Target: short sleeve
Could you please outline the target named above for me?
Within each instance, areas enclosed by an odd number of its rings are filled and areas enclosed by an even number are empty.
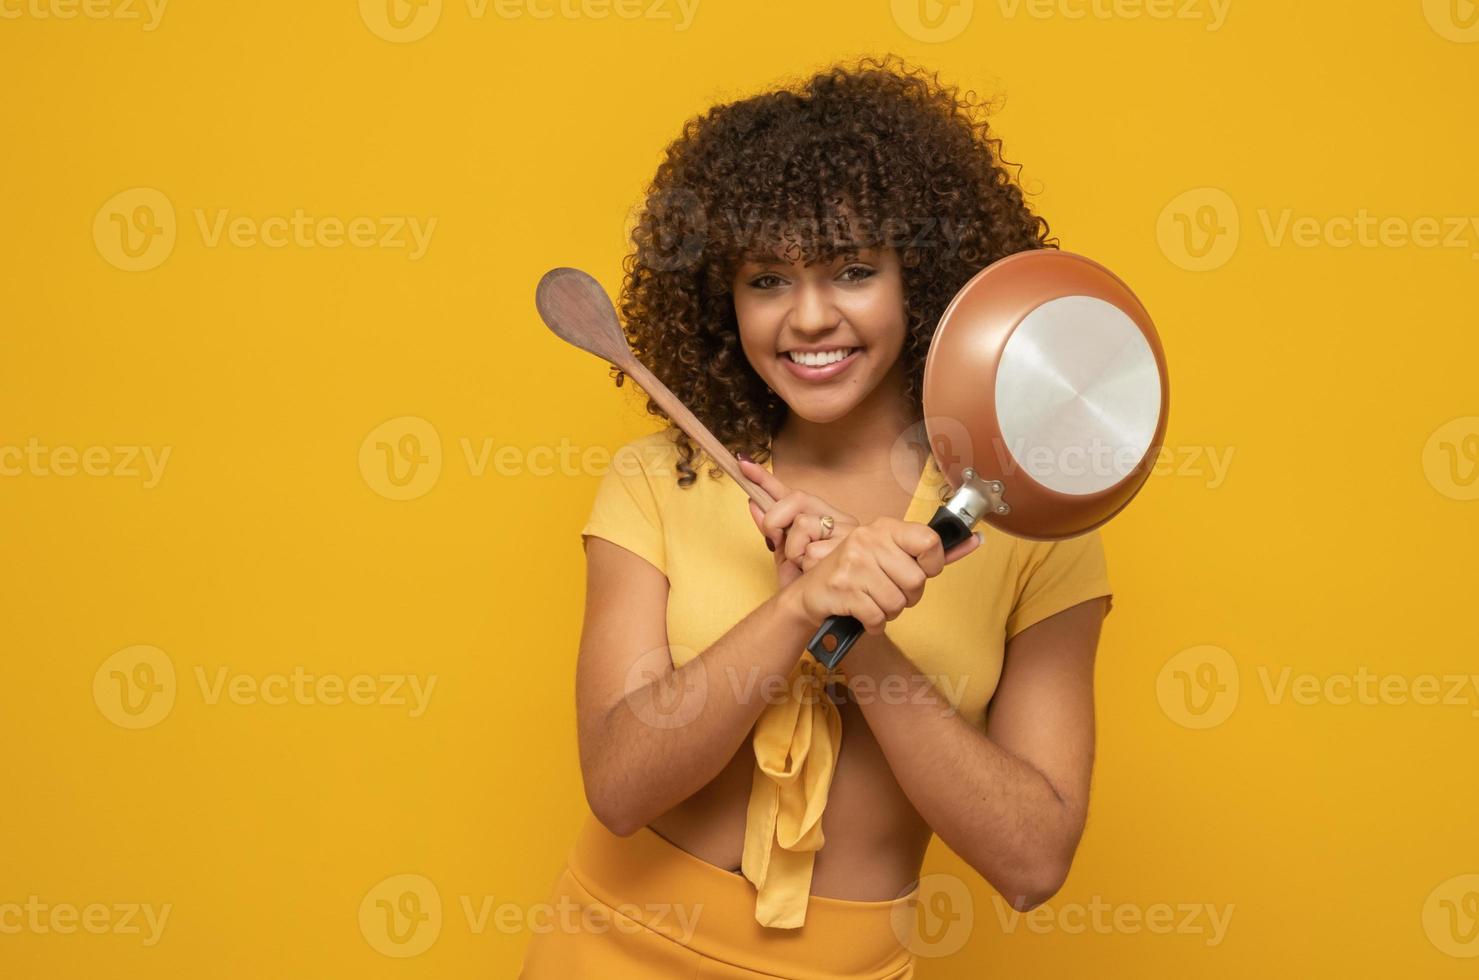
[[[666,573],[666,550],[659,506],[650,475],[636,446],[627,443],[614,453],[611,465],[600,481],[588,519],[581,531],[582,538],[592,535],[608,540],[645,559],[660,571]]]
[[[1017,586],[1017,599],[1005,625],[1007,640],[1030,626],[1079,603],[1100,596],[1107,596],[1106,615],[1112,606],[1113,598],[1107,572],[1107,564],[1100,531],[1096,529],[1081,535],[1059,541],[1023,543]]]

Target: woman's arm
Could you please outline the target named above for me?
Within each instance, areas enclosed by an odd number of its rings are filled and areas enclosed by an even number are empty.
[[[869,683],[857,700],[900,786],[932,829],[1019,910],[1027,911],[1056,894],[1067,875],[1085,824],[1094,751],[1093,668],[1105,606],[1102,596],[1070,607],[1020,632],[1007,644],[1004,666],[983,734],[957,714],[947,700],[886,635],[861,637],[841,666],[850,677],[866,677]],[[907,683],[908,698],[881,696]]]
[[[771,596],[702,653],[675,670],[671,664],[666,633],[667,578],[649,562],[603,538],[587,537],[587,594],[576,681],[579,752],[586,795],[595,816],[617,835],[628,836],[702,788],[718,774],[740,748],[767,702],[760,695],[777,676],[784,683],[815,629],[785,591]]]

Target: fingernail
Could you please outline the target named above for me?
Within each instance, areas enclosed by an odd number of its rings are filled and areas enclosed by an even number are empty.
[[[748,462],[753,462],[752,458],[748,454],[744,452],[737,452],[736,455],[738,459]]]
[[[975,532],[973,536],[978,544],[981,544],[983,541],[983,536],[982,532]]]
[[[774,543],[770,541],[767,537],[765,540],[767,547],[772,553],[775,551],[775,547]]]

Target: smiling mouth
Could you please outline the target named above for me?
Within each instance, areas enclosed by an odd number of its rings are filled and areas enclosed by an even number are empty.
[[[790,359],[792,363],[808,367],[822,367],[842,361],[861,349],[860,348],[841,348],[819,352],[808,352],[790,351],[784,352],[784,356]]]
[[[786,351],[777,356],[786,371],[793,377],[806,382],[823,382],[828,381],[850,370],[851,366],[859,360],[862,348],[854,347],[818,352],[808,352]]]

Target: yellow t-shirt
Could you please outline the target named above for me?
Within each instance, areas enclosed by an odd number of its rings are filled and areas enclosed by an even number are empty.
[[[777,590],[774,560],[749,513],[744,492],[728,477],[711,478],[706,459],[695,465],[697,480],[687,489],[677,486],[677,449],[668,429],[632,440],[618,450],[600,483],[583,534],[604,538],[640,556],[666,575],[669,585],[666,625],[672,663],[678,668],[709,647]],[[1030,625],[1089,598],[1112,595],[1099,530],[1057,542],[1029,542],[982,524],[983,545],[928,582],[921,601],[888,624],[887,634],[923,675],[951,681],[937,686],[968,722],[984,730],[987,705],[999,681],[1006,641]],[[807,653],[796,664],[790,690],[810,689],[812,696],[768,705],[760,715],[752,741],[757,760],[748,812],[742,872],[757,888],[756,919],[763,925],[793,929],[804,924],[815,852],[823,845],[821,818],[840,746],[841,725],[836,706],[819,693],[828,671]],[[940,504],[944,477],[930,458],[904,518],[926,524]]]

